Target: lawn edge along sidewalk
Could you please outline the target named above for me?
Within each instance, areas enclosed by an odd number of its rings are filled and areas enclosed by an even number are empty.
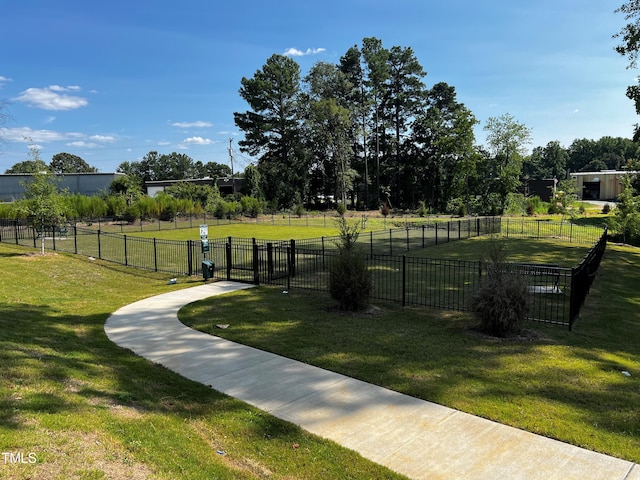
[[[107,319],[104,330],[111,341],[192,380],[197,381],[355,451],[375,462],[414,479],[477,479],[640,480],[640,466],[631,462],[594,452],[408,396],[300,362],[193,330],[180,322],[177,315],[180,308],[189,303],[209,297],[251,287],[246,284],[225,281],[174,291],[139,301],[121,308]]]

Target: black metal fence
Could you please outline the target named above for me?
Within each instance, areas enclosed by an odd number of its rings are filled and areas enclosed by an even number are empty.
[[[568,241],[595,244],[579,265],[573,268],[530,264],[513,265],[508,267],[527,280],[531,294],[529,314],[531,320],[564,325],[571,328],[586,297],[606,247],[606,231],[592,227],[577,227],[555,222],[506,222],[497,216],[428,224],[410,225],[400,228],[362,234],[357,240],[373,276],[372,298],[412,305],[458,310],[468,310],[470,296],[486,276],[487,268],[483,262],[409,257],[406,253],[411,250],[472,237],[493,234],[539,238],[552,237]],[[0,241],[38,248],[43,240],[45,248],[88,256],[128,266],[176,275],[202,275],[202,261],[209,260],[215,264],[214,278],[247,282],[281,285],[287,288],[327,290],[330,269],[337,254],[338,237],[327,237],[305,240],[276,241],[228,237],[209,240],[209,251],[203,253],[200,241],[176,241],[145,238],[79,227],[53,228],[38,232],[23,222],[12,220],[0,220]]]

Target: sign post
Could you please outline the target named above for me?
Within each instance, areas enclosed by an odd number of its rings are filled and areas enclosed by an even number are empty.
[[[200,226],[200,233],[202,252],[204,256],[206,260],[206,253],[210,251],[210,248],[208,240],[208,226],[209,225],[203,224],[201,225]]]

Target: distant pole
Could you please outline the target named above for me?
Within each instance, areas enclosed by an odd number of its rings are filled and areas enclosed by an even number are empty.
[[[235,194],[234,172],[234,155],[233,148],[232,144],[233,140],[231,137],[229,140],[229,145],[228,149],[231,167],[231,173],[232,189],[232,193]]]

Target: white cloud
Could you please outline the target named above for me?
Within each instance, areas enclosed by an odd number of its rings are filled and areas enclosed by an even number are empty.
[[[54,116],[50,116],[45,119],[44,123],[47,124],[53,123],[56,119],[56,117]]]
[[[196,121],[192,122],[177,122],[170,124],[174,127],[183,128],[199,128],[210,127],[214,125],[210,122],[206,121]]]
[[[69,141],[66,145],[70,146],[88,148],[98,148],[104,145],[104,143],[111,143],[116,141],[116,137],[103,135],[88,135],[77,132],[60,132],[46,129],[34,130],[28,127],[19,127],[17,128],[8,128],[3,131],[5,140],[13,142],[23,142],[27,143],[31,141],[41,144],[64,141]]]
[[[35,142],[42,143],[61,141],[69,138],[63,133],[50,130],[34,130],[28,127],[19,127],[17,128],[10,128],[4,129],[3,134],[5,140],[15,142],[29,142],[25,139],[30,139]]]
[[[12,79],[7,77],[1,76],[0,77],[0,88],[2,88],[3,84],[4,83],[13,81],[12,80]]]
[[[98,147],[98,145],[94,143],[82,141],[73,141],[75,142],[70,142],[65,145],[70,146],[81,148],[94,148]]]
[[[116,138],[112,136],[100,135],[93,135],[89,137],[92,140],[100,142],[113,143],[116,139]]]
[[[284,53],[285,56],[298,56],[313,55],[324,52],[327,50],[324,48],[309,48],[305,51],[299,50],[295,48],[288,48]]]
[[[30,88],[22,92],[15,100],[27,103],[28,105],[48,110],[69,110],[87,106],[88,102],[86,98],[66,94],[61,92],[80,90],[78,86],[63,87],[55,85],[43,88]]]
[[[164,146],[171,145],[171,142],[167,141],[158,141],[157,144],[159,146]]]
[[[194,137],[190,137],[184,140],[183,143],[187,144],[204,145],[208,145],[213,143],[213,141],[207,138],[204,138],[196,136]]]

